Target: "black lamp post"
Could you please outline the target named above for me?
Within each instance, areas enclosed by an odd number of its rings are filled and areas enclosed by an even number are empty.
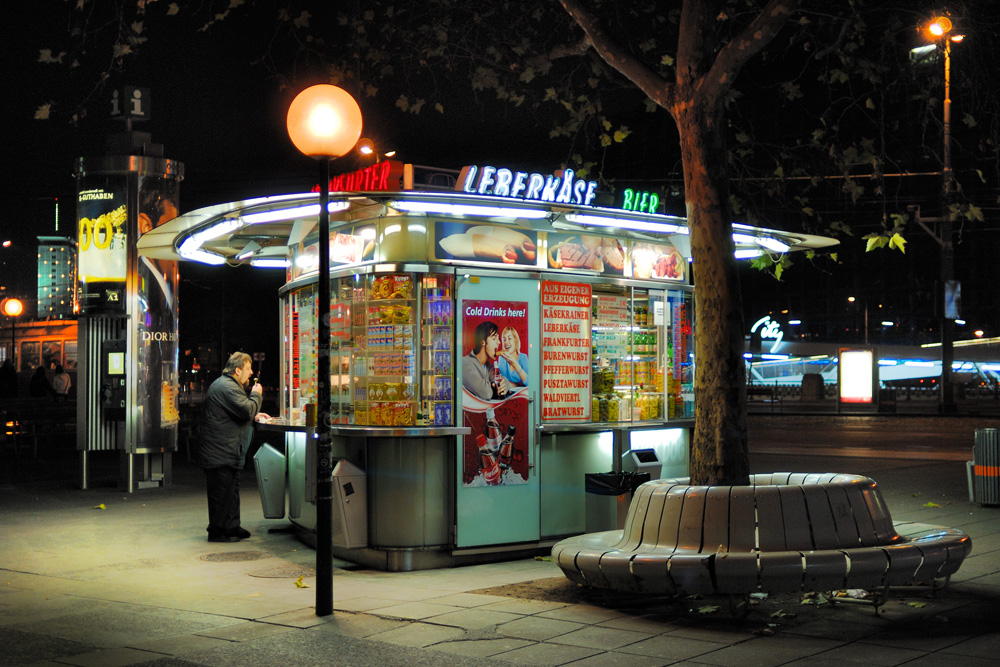
[[[361,134],[362,120],[360,109],[349,93],[332,85],[322,84],[310,87],[298,94],[289,107],[287,118],[288,133],[294,145],[307,156],[318,158],[320,165],[320,196],[318,238],[317,387],[317,450],[316,491],[317,525],[316,569],[317,573],[316,613],[319,617],[333,613],[332,540],[332,503],[333,489],[330,432],[330,308],[329,197],[329,165],[331,159],[345,155],[353,149]]]

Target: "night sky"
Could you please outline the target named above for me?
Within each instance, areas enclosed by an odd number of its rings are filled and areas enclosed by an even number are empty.
[[[0,251],[0,284],[13,290],[34,288],[35,235],[53,233],[54,200],[58,197],[61,232],[70,235],[74,228],[74,163],[78,157],[101,155],[106,137],[123,130],[123,124],[107,116],[112,88],[126,83],[152,89],[152,120],[134,126],[164,146],[164,156],[185,163],[185,178],[181,186],[181,212],[240,198],[305,191],[316,182],[315,163],[299,154],[287,138],[283,117],[293,96],[305,83],[286,88],[258,62],[272,26],[232,18],[202,33],[181,22],[149,21],[155,36],[103,87],[97,85],[101,53],[97,48],[79,69],[38,63],[40,48],[59,50],[66,33],[67,2],[16,3],[5,10],[7,25],[19,27],[0,43],[5,64],[0,112],[4,131],[4,154],[0,201],[0,229],[15,245]],[[485,162],[536,171],[557,170],[569,154],[566,142],[550,139],[548,125],[526,112],[466,98],[457,89],[441,92],[448,114],[442,115],[427,107],[420,115],[403,114],[384,98],[360,98],[366,135],[404,162],[450,168]],[[181,351],[204,343],[277,355],[278,330],[276,293],[282,282],[281,272],[181,264]],[[804,309],[826,300],[826,311],[843,311],[838,301],[851,289],[867,285],[875,274],[905,280],[935,275],[936,246],[912,231],[911,255],[887,252],[865,255],[860,239],[849,240],[841,250],[843,264],[821,263],[814,267],[800,255],[782,285],[748,267],[742,268],[747,318],[780,308]],[[665,178],[680,173],[676,132],[665,111],[647,115],[636,100],[630,127],[637,138],[605,153],[606,164],[621,178],[662,186]],[[88,114],[75,124],[68,123],[65,112],[89,97]],[[35,108],[49,100],[56,102],[51,120],[34,120]],[[333,163],[335,174],[360,167],[360,158],[346,157]],[[633,101],[625,95],[618,103],[627,114]],[[684,213],[678,199],[667,212]],[[914,268],[912,258],[922,254],[922,263]]]

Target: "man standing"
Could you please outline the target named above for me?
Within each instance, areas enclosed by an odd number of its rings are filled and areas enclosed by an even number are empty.
[[[229,358],[222,375],[212,383],[207,392],[202,412],[199,441],[194,463],[205,470],[209,513],[208,542],[233,542],[250,537],[250,532],[240,526],[239,476],[253,435],[252,423],[256,419],[268,419],[267,415],[260,412],[262,401],[262,387],[255,382],[247,394],[246,388],[252,375],[251,357],[243,352],[236,352]]]
[[[489,400],[505,397],[509,390],[509,382],[498,373],[492,373],[501,343],[498,326],[491,321],[483,321],[475,329],[473,335],[473,348],[462,360],[462,369],[463,385],[469,392],[483,400]]]

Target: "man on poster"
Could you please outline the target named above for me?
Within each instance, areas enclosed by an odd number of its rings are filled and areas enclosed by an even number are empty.
[[[505,398],[511,388],[508,382],[499,372],[495,372],[498,352],[501,344],[498,325],[489,321],[483,321],[474,330],[472,351],[462,359],[463,387],[477,397],[484,400],[501,399]]]

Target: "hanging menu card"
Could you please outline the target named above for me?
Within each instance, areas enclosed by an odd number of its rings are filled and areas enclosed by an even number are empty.
[[[585,421],[590,419],[591,407],[590,391],[591,377],[591,285],[551,281],[542,281],[541,286],[542,328],[542,391],[541,418],[547,421]]]

